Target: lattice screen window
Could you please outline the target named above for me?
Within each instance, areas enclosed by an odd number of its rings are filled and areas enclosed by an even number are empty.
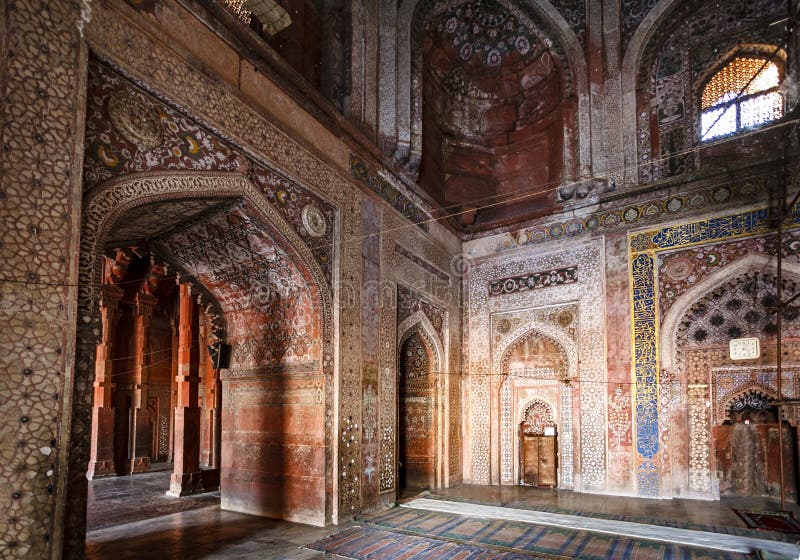
[[[756,128],[783,116],[783,96],[778,90],[781,76],[778,66],[767,58],[751,57],[737,57],[715,74],[704,88],[701,99],[701,140],[705,141],[734,134],[749,129]]]

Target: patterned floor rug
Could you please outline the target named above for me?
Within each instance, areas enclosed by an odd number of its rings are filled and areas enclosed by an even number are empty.
[[[643,540],[625,537],[501,520],[479,519],[454,514],[424,511],[405,508],[396,508],[361,518],[364,526],[348,530],[312,544],[310,548],[361,560],[382,560],[397,559],[410,560],[440,558],[466,560],[478,559],[577,558],[592,560],[609,560],[619,558],[634,558],[638,560],[745,560],[748,555]]]
[[[355,527],[308,545],[307,548],[360,560],[428,560],[432,559],[443,560],[529,560],[538,556],[521,553],[499,551],[477,546],[421,537],[367,527]]]
[[[800,534],[800,523],[794,518],[792,513],[779,511],[754,511],[734,509],[735,513],[746,523],[748,527],[764,531],[774,531],[786,533]]]

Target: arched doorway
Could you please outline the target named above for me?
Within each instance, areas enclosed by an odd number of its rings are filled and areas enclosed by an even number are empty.
[[[220,399],[219,374],[222,345],[224,334],[223,318],[218,303],[196,282],[187,285],[191,301],[190,317],[181,317],[181,289],[176,281],[179,272],[162,257],[169,252],[141,240],[134,244],[117,230],[110,233],[106,241],[99,309],[101,317],[101,338],[96,350],[90,457],[87,473],[89,479],[151,471],[155,464],[163,471],[175,457],[175,439],[183,440],[184,424],[176,426],[175,412],[178,392],[176,381],[180,360],[181,325],[189,328],[182,335],[190,349],[189,366],[198,386],[198,414],[190,428],[195,437],[189,444],[192,453],[198,455],[198,467],[205,467],[205,483],[191,490],[216,490],[219,478],[219,437]]]
[[[570,487],[573,461],[572,407],[573,397],[570,379],[575,376],[575,360],[571,360],[564,342],[529,325],[503,349],[499,368],[501,375],[496,388],[500,436],[500,484],[525,484],[554,487]]]
[[[557,439],[557,427],[553,415],[552,406],[540,399],[534,399],[525,406],[519,427],[520,449],[520,484],[541,487],[556,487],[558,483],[557,474],[558,450]]]
[[[236,173],[166,173],[126,176],[95,189],[85,202],[80,262],[79,327],[74,408],[70,498],[67,516],[71,547],[82,547],[86,510],[86,486],[92,395],[85,381],[94,378],[97,337],[101,332],[101,289],[103,258],[109,239],[140,239],[157,248],[159,255],[201,291],[205,290],[219,305],[218,311],[196,308],[198,292],[181,283],[180,316],[192,317],[191,324],[179,326],[176,422],[194,423],[200,412],[199,379],[196,373],[201,356],[214,357],[195,335],[187,345],[180,342],[182,331],[199,332],[203,312],[210,320],[225,319],[225,341],[231,345],[230,364],[220,372],[222,391],[219,465],[223,508],[321,525],[332,520],[332,426],[325,421],[327,407],[331,406],[333,381],[331,307],[324,274],[314,262],[309,249],[251,182]],[[175,439],[174,447],[185,446],[182,464],[176,458],[170,488],[172,494],[197,487],[196,463],[202,459],[202,450]]]
[[[430,335],[418,324],[405,333],[401,338],[399,357],[398,382],[398,492],[436,488],[438,464],[441,458],[438,452],[438,436],[436,411],[438,406],[437,380],[439,368],[439,359]]]

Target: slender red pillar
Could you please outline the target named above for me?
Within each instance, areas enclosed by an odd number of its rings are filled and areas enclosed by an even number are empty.
[[[200,409],[198,401],[199,370],[198,351],[198,317],[192,299],[190,286],[182,283],[179,288],[179,322],[177,393],[177,401],[175,411],[174,469],[167,494],[171,496],[181,496],[203,491],[202,478],[199,465],[200,449]]]
[[[200,321],[200,329],[199,368],[201,383],[199,390],[203,397],[203,403],[201,415],[201,449],[200,462],[203,467],[210,467],[212,463],[214,394],[213,387],[213,370],[210,355],[206,348],[209,337],[209,322],[206,314],[201,314]]]
[[[149,325],[153,309],[157,301],[155,296],[139,292],[136,296],[134,311],[135,311],[134,341],[135,347],[135,356],[133,377],[132,406],[133,414],[130,437],[131,446],[130,467],[130,472],[140,472],[149,470],[150,466],[151,437],[150,416],[148,406],[148,392],[149,380],[148,367],[149,363],[148,346]]]
[[[116,474],[113,455],[114,431],[114,411],[112,399],[113,381],[113,361],[112,356],[113,344],[118,316],[118,304],[123,295],[123,290],[113,285],[104,285],[101,289],[100,311],[102,327],[102,338],[97,347],[96,356],[93,409],[92,414],[92,430],[90,438],[90,458],[86,477],[91,480],[97,478]]]

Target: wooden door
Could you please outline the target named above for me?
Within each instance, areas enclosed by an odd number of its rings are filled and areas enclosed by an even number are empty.
[[[556,469],[557,465],[556,436],[540,436],[538,444],[538,473],[539,477],[538,486],[546,486],[553,487],[557,486]]]
[[[556,436],[545,436],[537,434],[528,434],[522,433],[522,477],[525,484],[540,487],[557,487],[557,451]]]
[[[534,486],[538,486],[539,444],[538,445],[539,436],[526,434],[523,434],[523,479],[525,484]]]

